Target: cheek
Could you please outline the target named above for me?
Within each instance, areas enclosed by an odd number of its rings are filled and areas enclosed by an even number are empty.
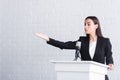
[[[91,27],[85,27],[86,32],[87,31],[91,31]]]
[[[90,33],[94,31],[94,29],[93,28],[89,26],[90,27],[85,27],[85,31],[86,33]]]

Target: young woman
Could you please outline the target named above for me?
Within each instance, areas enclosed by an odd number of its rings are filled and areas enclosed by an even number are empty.
[[[93,16],[88,16],[85,20],[84,24],[84,28],[85,30],[86,36],[80,36],[80,38],[76,41],[72,41],[64,42],[58,41],[48,37],[47,35],[40,33],[35,33],[36,35],[37,36],[47,41],[47,43],[56,47],[59,47],[61,49],[75,49],[76,47],[76,43],[77,41],[81,41],[81,50],[80,48],[81,58],[82,60],[86,60],[88,61],[90,60],[98,62],[103,64],[107,64],[108,65],[110,70],[113,70],[113,61],[111,47],[112,47],[110,42],[109,38],[104,38],[102,35],[99,21],[97,17]],[[106,74],[105,76],[105,80],[109,80]]]

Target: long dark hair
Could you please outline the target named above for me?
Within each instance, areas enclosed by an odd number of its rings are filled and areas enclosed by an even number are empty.
[[[90,19],[95,23],[93,24],[97,24],[98,26],[98,28],[96,30],[96,35],[99,37],[103,37],[101,30],[100,23],[97,17],[95,16],[89,16],[85,18],[85,20]],[[89,37],[88,33],[87,35],[86,33],[87,37]]]

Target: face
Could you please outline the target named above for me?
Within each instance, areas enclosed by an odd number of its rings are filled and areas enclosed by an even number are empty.
[[[98,28],[98,25],[96,23],[95,25],[92,19],[87,19],[86,18],[84,27],[85,29],[85,33],[87,34],[91,34],[95,33],[97,28]]]

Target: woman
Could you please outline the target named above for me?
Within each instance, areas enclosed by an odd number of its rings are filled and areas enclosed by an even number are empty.
[[[72,41],[64,42],[58,41],[48,37],[48,36],[41,33],[36,33],[37,36],[47,41],[47,43],[56,47],[59,47],[61,49],[75,49],[76,47],[76,43],[77,41],[81,41],[81,47],[80,51],[82,60],[90,60],[98,62],[104,64],[106,63],[109,67],[110,70],[113,70],[113,61],[111,48],[111,44],[109,39],[108,38],[104,38],[102,35],[99,21],[97,18],[98,17],[93,16],[89,16],[85,19],[84,26],[86,27],[84,27],[86,35],[87,36],[82,36],[76,41]],[[105,79],[105,80],[109,80],[106,74]]]

